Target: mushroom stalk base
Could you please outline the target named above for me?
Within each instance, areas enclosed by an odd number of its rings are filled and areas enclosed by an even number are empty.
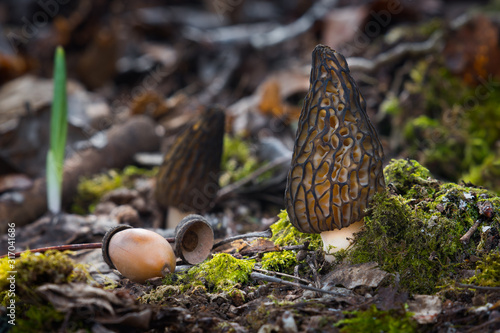
[[[171,229],[175,229],[176,227],[180,222],[183,218],[191,214],[193,214],[193,212],[183,212],[176,208],[172,206],[169,206],[168,209],[167,224],[167,228]]]
[[[364,225],[364,221],[362,220],[352,224],[347,227],[341,229],[337,229],[330,231],[325,231],[320,234],[321,238],[322,238],[324,251],[327,253],[334,253],[342,249],[346,249],[350,244],[353,238],[353,234],[360,231]],[[332,255],[326,255],[325,258],[327,261],[332,262],[334,258]]]

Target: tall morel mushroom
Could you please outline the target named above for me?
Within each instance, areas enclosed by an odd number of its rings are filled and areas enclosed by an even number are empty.
[[[294,150],[285,193],[286,207],[291,222],[299,231],[307,233],[320,233],[327,253],[332,245],[337,250],[348,246],[350,237],[362,227],[365,211],[375,193],[385,188],[385,184],[382,170],[383,150],[377,134],[366,113],[366,104],[349,72],[345,57],[326,46],[318,45],[313,51],[309,90],[304,102],[299,121]]]
[[[225,119],[224,111],[217,107],[210,107],[178,137],[175,143],[166,154],[156,178],[155,197],[160,206],[168,210],[168,218],[167,227],[174,228],[184,216],[195,213],[203,213],[210,209],[219,189],[218,179],[222,154]]]

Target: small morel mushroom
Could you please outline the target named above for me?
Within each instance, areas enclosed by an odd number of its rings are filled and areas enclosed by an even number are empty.
[[[168,210],[167,228],[175,228],[182,218],[193,213],[203,213],[210,209],[219,189],[218,179],[222,154],[225,119],[225,113],[218,107],[210,107],[179,136],[174,144],[166,154],[156,178],[155,197],[160,206]]]
[[[325,251],[329,251],[332,245],[337,250],[348,246],[353,233],[361,229],[366,208],[375,193],[385,188],[382,166],[383,152],[378,136],[365,111],[366,104],[349,72],[345,57],[326,46],[318,45],[313,51],[309,90],[304,102],[299,121],[291,166],[288,176],[285,195],[286,207],[291,223],[300,231],[306,233],[321,233]]]

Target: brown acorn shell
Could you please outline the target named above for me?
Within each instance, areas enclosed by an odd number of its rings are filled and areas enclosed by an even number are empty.
[[[182,219],[175,229],[176,237],[174,248],[177,257],[181,258],[185,262],[193,265],[201,263],[210,255],[214,242],[214,235],[212,227],[208,221],[203,216],[195,214],[191,214]]]

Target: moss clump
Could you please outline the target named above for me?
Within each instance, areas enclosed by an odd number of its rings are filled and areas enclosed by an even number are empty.
[[[86,177],[80,179],[77,189],[77,193],[72,206],[71,211],[76,214],[85,214],[93,211],[100,198],[108,192],[116,189],[122,187],[132,188],[134,185],[134,180],[139,177],[145,177],[149,178],[154,176],[157,172],[157,168],[151,169],[145,169],[132,166],[127,166],[121,171],[113,169],[105,173],[86,178]]]
[[[288,217],[286,210],[282,210],[278,216],[280,219],[270,227],[272,231],[273,235],[271,239],[276,245],[281,246],[287,246],[305,244],[303,243],[309,242],[309,247],[312,249],[322,249],[322,242],[321,238],[319,234],[309,234],[303,233],[297,230],[291,223]]]
[[[415,185],[424,185],[428,184],[428,179],[431,175],[428,169],[420,165],[417,161],[411,160],[397,160],[393,159],[384,169],[384,175],[386,184],[390,184],[396,188],[398,192],[405,196]]]
[[[57,251],[49,251],[43,254],[26,252],[21,255],[21,257],[13,261],[6,258],[0,259],[0,295],[1,305],[7,306],[13,295],[16,306],[16,326],[13,327],[13,332],[41,332],[56,331],[59,326],[63,323],[65,315],[54,309],[52,305],[43,300],[36,292],[37,287],[47,283],[63,284],[73,282],[80,282],[88,280],[88,274],[83,266],[77,264],[64,253]],[[12,296],[10,282],[8,279],[11,276],[10,271],[16,271],[15,278],[15,291]]]
[[[171,297],[176,296],[181,294],[181,290],[180,290],[179,286],[170,285],[168,284],[158,286],[158,287],[140,297],[139,300],[142,304],[161,304],[167,297]]]
[[[476,274],[472,277],[467,280],[467,283],[473,284],[481,286],[496,287],[500,287],[500,255],[497,253],[491,253],[485,257],[484,260],[478,262],[476,266]]]
[[[481,240],[480,232],[474,233],[468,243],[464,244],[459,240],[480,216],[478,203],[487,199],[492,203],[494,212],[498,212],[500,206],[498,198],[486,190],[468,187],[451,183],[441,183],[430,178],[427,170],[414,161],[394,160],[386,167],[389,183],[400,184],[401,193],[393,195],[386,192],[376,194],[372,202],[369,216],[365,217],[365,230],[356,236],[352,249],[348,251],[347,256],[354,264],[372,261],[378,262],[381,268],[392,273],[399,273],[402,286],[415,293],[433,293],[439,284],[446,284],[446,280],[452,277],[459,268],[467,268],[464,259],[471,255],[482,255],[477,247]],[[499,218],[495,218],[487,222],[491,228],[499,229]]]
[[[263,165],[252,152],[250,144],[242,139],[237,137],[231,137],[227,135],[224,138],[224,148],[221,165],[221,174],[219,178],[219,182],[222,187],[241,179],[249,175]],[[260,179],[267,179],[272,175],[272,171],[269,171],[260,176]]]
[[[255,260],[243,260],[237,259],[230,255],[224,253],[214,254],[212,259],[190,269],[188,275],[191,281],[203,281],[207,287],[209,291],[229,291],[238,284],[243,284],[249,281],[251,273],[255,265]]]
[[[390,310],[388,311],[378,310],[374,304],[367,311],[348,311],[343,313],[350,317],[350,318],[340,320],[335,326],[340,327],[340,332],[344,333],[371,332],[400,333],[410,333],[417,332],[417,323],[411,319],[412,314],[404,311]]]
[[[296,254],[292,251],[281,251],[279,252],[269,252],[264,254],[261,261],[262,267],[264,269],[289,274],[293,274],[294,267],[299,263],[296,258]]]
[[[7,279],[10,275],[9,271],[18,271],[15,276],[16,286],[16,297],[18,301],[29,301],[36,299],[35,288],[46,283],[52,283],[59,284],[72,282],[87,281],[87,274],[83,265],[78,265],[64,253],[57,251],[49,251],[45,253],[34,253],[26,252],[22,254],[20,258],[16,259],[14,263],[14,268],[10,268],[12,263],[7,257],[0,259],[0,294],[1,304],[4,305],[8,302],[7,293],[10,282]]]

